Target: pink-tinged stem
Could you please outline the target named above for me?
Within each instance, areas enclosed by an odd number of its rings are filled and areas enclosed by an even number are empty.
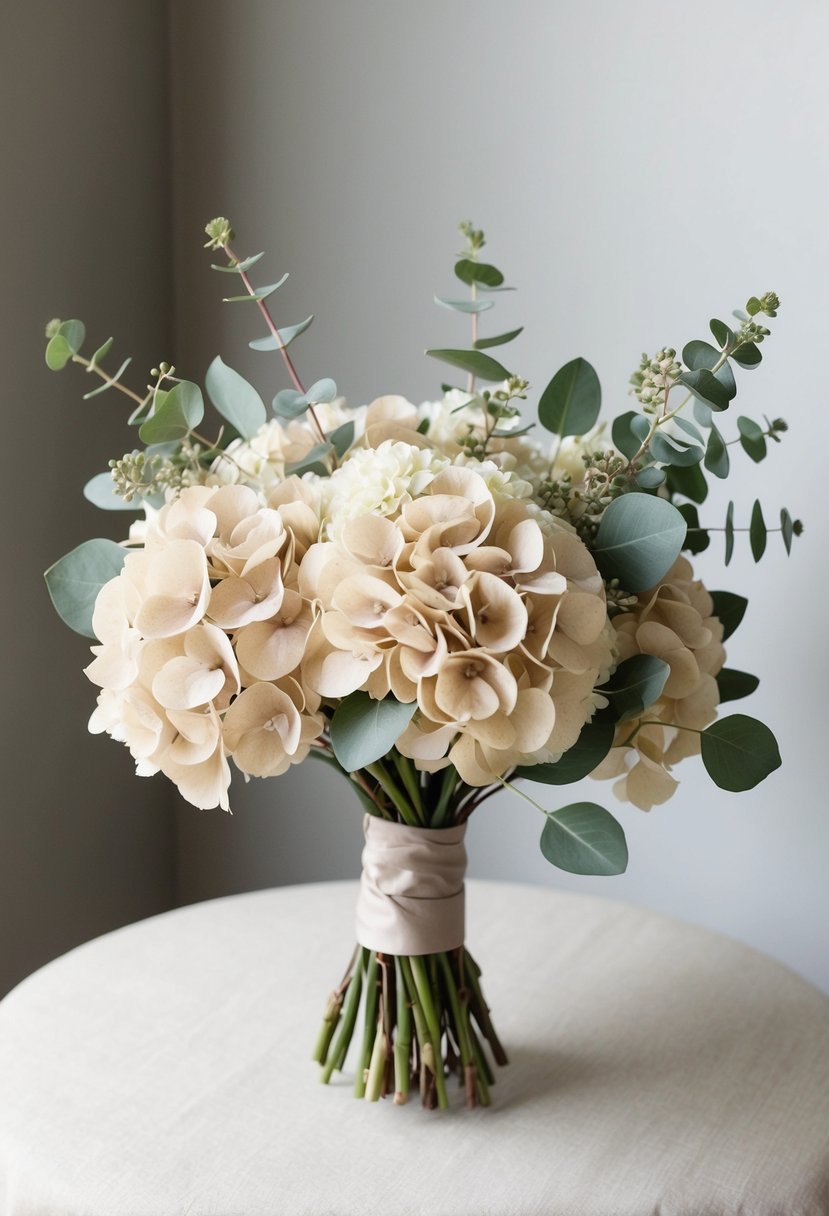
[[[284,362],[294,386],[299,393],[304,395],[305,391],[286,346],[264,300],[257,299],[256,304],[270,332],[277,343]],[[256,289],[245,271],[239,271],[242,282],[251,297],[257,297]],[[309,412],[322,442],[326,442],[326,436],[312,405],[309,405]],[[222,247],[229,260],[233,263],[239,261],[233,253],[230,247],[228,243]]]

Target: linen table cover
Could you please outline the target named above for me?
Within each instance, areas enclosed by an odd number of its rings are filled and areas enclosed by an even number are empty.
[[[84,945],[31,976],[0,1004],[0,1210],[10,1216],[426,1216],[825,1216],[829,1211],[829,1000],[782,966],[725,938],[619,903],[530,887],[489,883],[469,883],[468,941],[484,972],[485,990],[512,1063],[498,1073],[491,1110],[466,1111],[453,1084],[453,1110],[443,1113],[355,1101],[350,1072],[326,1089],[309,1057],[326,996],[339,979],[352,947],[356,884],[331,883],[278,889],[199,904],[144,921]]]

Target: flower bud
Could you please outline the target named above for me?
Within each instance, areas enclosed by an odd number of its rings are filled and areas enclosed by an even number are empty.
[[[205,232],[209,238],[204,247],[209,249],[218,250],[224,248],[235,236],[229,221],[223,217],[217,217],[209,222],[205,227]]]

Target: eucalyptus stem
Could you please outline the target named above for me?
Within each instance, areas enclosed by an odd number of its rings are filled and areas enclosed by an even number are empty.
[[[138,394],[107,373],[98,365],[78,354],[72,354],[72,361],[84,367],[86,371],[93,372],[110,386],[115,388],[130,398],[140,406],[145,405],[148,401],[148,396],[142,397]]]
[[[366,766],[366,771],[373,776],[399,813],[404,823],[412,827],[422,826],[414,810],[408,803],[389,772],[380,761]]]

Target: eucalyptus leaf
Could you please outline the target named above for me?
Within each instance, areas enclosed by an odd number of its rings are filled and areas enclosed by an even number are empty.
[[[684,549],[694,555],[708,548],[710,544],[710,535],[708,531],[701,528],[697,508],[693,503],[684,503],[677,507],[685,520],[688,528]]]
[[[355,427],[353,421],[348,421],[331,431],[327,436],[327,440],[331,443],[338,458],[341,458],[350,447],[354,440]]]
[[[105,471],[96,475],[85,484],[83,491],[84,498],[100,509],[115,511],[139,511],[143,509],[144,501],[141,497],[134,498],[131,502],[127,502],[119,495],[115,491],[113,480],[110,471]]]
[[[710,593],[712,598],[714,615],[718,618],[723,626],[723,641],[727,640],[736,630],[744,617],[748,604],[747,598],[729,591],[714,591]]]
[[[687,467],[697,464],[703,459],[703,449],[697,445],[684,442],[657,430],[652,439],[649,450],[653,459],[664,465]]]
[[[759,562],[765,552],[767,541],[767,531],[763,516],[760,500],[755,500],[752,510],[749,532],[750,546],[755,562]]]
[[[750,369],[759,365],[762,359],[762,353],[755,343],[743,343],[733,351],[730,357],[740,366],[746,369]]]
[[[328,468],[321,464],[330,454],[332,450],[332,443],[325,441],[316,445],[311,449],[299,460],[285,466],[285,472],[287,476],[301,474],[312,471],[327,475]]]
[[[231,424],[242,438],[250,440],[267,420],[266,410],[259,393],[244,377],[224,363],[220,356],[216,356],[207,370],[205,384],[209,398],[219,414]]]
[[[315,382],[306,390],[305,395],[309,403],[314,404],[329,403],[335,399],[337,395],[337,386],[333,379],[329,378],[321,378]]]
[[[628,851],[622,827],[606,809],[592,802],[578,802],[548,814],[541,836],[540,845],[542,853],[550,863],[567,872],[583,875],[614,875],[623,873],[627,867]]]
[[[716,476],[721,479],[727,478],[730,466],[728,451],[721,435],[716,426],[712,423],[706,448],[704,462],[705,467]]]
[[[699,444],[704,444],[704,439],[698,427],[685,418],[679,417],[672,418],[672,425],[682,431]]]
[[[84,324],[80,320],[72,319],[62,323],[59,328],[58,333],[64,338],[73,354],[77,354],[81,349],[85,340],[86,332]]]
[[[619,664],[607,683],[599,691],[610,700],[610,707],[619,722],[640,716],[661,694],[670,673],[669,664],[650,654],[635,655]]]
[[[734,340],[734,333],[726,324],[717,319],[712,319],[709,324],[712,333],[721,348],[724,348]]]
[[[701,504],[705,501],[708,495],[708,485],[703,472],[699,464],[685,468],[673,467],[667,471],[668,486],[672,494],[680,494],[696,503]]]
[[[738,714],[717,721],[701,732],[701,749],[703,764],[717,787],[733,792],[739,792],[752,789],[782,764],[776,739],[769,728],[754,718]]]
[[[255,294],[247,294],[228,297],[223,298],[223,302],[252,302],[257,303],[265,300],[279,290],[289,277],[289,273],[287,271],[279,281],[272,284],[255,289]]]
[[[46,347],[45,354],[45,360],[50,370],[57,371],[63,369],[71,358],[73,353],[67,341],[61,334],[57,333],[51,338]]]
[[[561,436],[583,435],[594,426],[601,408],[601,390],[598,377],[590,362],[578,356],[560,368],[543,392],[538,409],[540,421],[546,429]]]
[[[631,592],[643,591],[653,586],[667,573],[679,554],[685,539],[686,524],[678,510],[668,501],[650,494],[633,491],[612,501],[603,515],[593,548],[595,560],[605,579],[618,578],[621,586]]]
[[[606,756],[612,746],[616,727],[612,721],[594,719],[583,727],[575,744],[562,754],[557,762],[518,767],[515,777],[543,784],[562,785],[573,783],[591,774]]]
[[[468,314],[477,314],[494,308],[494,301],[490,300],[451,300],[436,296],[434,296],[434,301],[439,305],[450,310]]]
[[[114,338],[110,336],[93,354],[90,361],[92,366],[96,366],[101,363],[108,353],[114,342]]]
[[[712,369],[719,363],[722,353],[706,342],[695,340],[685,345],[682,354],[683,361],[689,370],[680,375],[679,381],[686,385],[697,398],[710,407],[718,411],[726,409],[736,394],[736,385],[733,374],[727,361],[713,373]]]
[[[633,479],[636,486],[643,490],[653,490],[659,488],[667,479],[666,470],[654,465],[648,465],[638,471]]]
[[[731,559],[733,555],[734,543],[734,502],[730,500],[727,507],[724,531],[725,537],[725,550],[724,563],[726,567],[730,564]]]
[[[761,301],[756,296],[752,296],[748,301],[746,305],[746,310],[749,316],[750,317],[754,316],[761,312],[763,307]]]
[[[204,416],[204,406],[201,392],[197,385],[185,380],[176,383],[159,404],[161,394],[157,395],[155,408],[139,429],[139,438],[146,443],[161,443],[185,438],[194,427],[198,426]]]
[[[697,398],[693,400],[693,414],[700,426],[707,428],[712,424],[712,408]]]
[[[628,411],[614,418],[611,429],[611,435],[613,443],[617,450],[630,460],[634,457],[647,437],[650,427],[648,419],[643,415],[634,411]]]
[[[747,455],[756,463],[760,463],[765,457],[767,453],[766,439],[762,429],[754,420],[741,415],[737,420],[738,429],[740,434],[740,443]]]
[[[279,350],[287,348],[293,340],[307,330],[314,320],[313,314],[303,321],[294,325],[279,328],[281,342],[277,342],[276,338],[272,335],[263,338],[251,340],[248,344],[251,349],[258,351],[268,351]]]
[[[277,393],[272,402],[272,408],[275,414],[286,419],[293,419],[299,417],[307,411],[309,403],[306,395],[293,389],[285,389]]]
[[[46,571],[45,578],[48,590],[54,606],[61,618],[69,627],[86,637],[93,638],[92,617],[96,598],[102,586],[118,574],[128,553],[127,549],[108,539],[96,538],[85,542],[60,559]]]
[[[716,675],[720,703],[741,699],[753,693],[759,685],[759,679],[752,674],[724,667]]]
[[[509,343],[523,332],[523,326],[518,328],[495,336],[483,338],[479,338],[474,344],[475,349],[479,350],[483,350]]]
[[[786,508],[782,508],[780,514],[781,533],[787,554],[790,554],[794,535],[794,528],[793,521],[789,512]]]
[[[366,692],[358,691],[346,697],[335,710],[330,725],[330,737],[335,756],[345,772],[352,773],[383,758],[393,747],[411,720],[417,707],[417,702],[402,703],[390,697],[380,700],[372,699]]]
[[[500,287],[504,281],[504,275],[492,264],[477,262],[471,259],[463,258],[456,262],[454,271],[457,278],[468,285],[477,284],[490,288]]]
[[[220,265],[212,264],[211,268],[217,272],[239,274],[249,269],[264,257],[264,251],[230,265]]]
[[[427,356],[435,358],[469,373],[483,381],[492,382],[504,380],[509,378],[510,372],[501,364],[491,357],[477,350],[435,349],[430,349],[425,352]]]
[[[105,381],[94,389],[83,395],[83,400],[88,400],[106,391],[114,386],[121,378],[124,372],[131,362],[133,358],[127,357],[123,362],[115,374],[109,380]],[[142,403],[130,416],[128,420],[128,424],[133,424],[138,414],[147,407]]]

